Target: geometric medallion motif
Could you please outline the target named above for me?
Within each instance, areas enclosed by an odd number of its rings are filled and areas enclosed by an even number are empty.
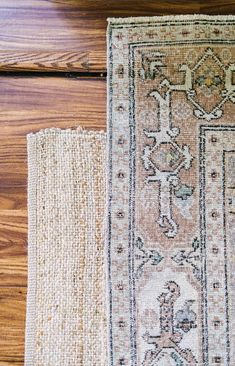
[[[108,144],[109,179],[107,205],[108,216],[107,233],[108,292],[109,366],[233,366],[235,357],[235,248],[235,119],[235,16],[188,16],[109,19],[108,38],[109,63],[108,68]]]
[[[153,364],[159,360],[163,361],[166,355],[169,356],[166,350],[171,349],[170,355],[176,362],[186,362],[192,365],[196,365],[198,363],[189,349],[181,349],[178,345],[181,341],[185,332],[189,332],[191,328],[196,327],[196,315],[190,308],[190,300],[186,302],[183,308],[176,313],[175,318],[175,325],[174,322],[174,303],[180,295],[180,288],[173,280],[165,284],[166,291],[161,294],[158,299],[160,306],[160,327],[161,331],[160,335],[154,336],[147,333],[144,336],[145,341],[149,344],[153,344],[155,347],[154,351],[151,349],[147,351],[143,362],[143,366],[147,366]]]
[[[233,71],[235,71],[235,64],[231,64],[226,67],[213,52],[212,48],[208,48],[191,70],[187,64],[182,64],[178,70],[185,73],[184,84],[172,84],[168,79],[164,78],[160,84],[160,89],[166,87],[163,97],[158,90],[150,91],[149,96],[155,98],[158,104],[158,115],[156,119],[156,124],[158,124],[158,129],[154,131],[144,130],[145,135],[149,138],[154,140],[153,145],[146,145],[144,149],[142,158],[144,166],[147,171],[151,170],[153,174],[147,175],[146,183],[158,181],[160,184],[159,191],[165,190],[163,196],[160,192],[159,213],[159,217],[157,221],[160,226],[166,229],[164,232],[167,237],[172,238],[177,234],[178,223],[174,221],[171,204],[173,191],[173,187],[179,187],[181,183],[178,174],[182,168],[189,169],[193,158],[187,145],[181,147],[176,143],[175,138],[179,135],[180,131],[178,127],[172,127],[171,98],[172,100],[172,91],[185,92],[188,99],[196,109],[194,109],[194,115],[198,118],[208,120],[217,119],[222,116],[222,107],[228,100],[235,104],[235,84],[233,84]],[[157,65],[157,60],[151,59],[148,66],[146,61],[142,66],[144,68],[148,67],[148,70],[152,70],[151,64]],[[156,78],[150,74],[145,72],[145,80],[147,77]],[[157,58],[159,53],[164,60],[163,54],[157,52]]]

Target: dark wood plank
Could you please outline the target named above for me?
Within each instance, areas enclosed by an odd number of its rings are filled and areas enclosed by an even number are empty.
[[[103,72],[106,68],[106,37],[107,17],[144,16],[199,13],[214,14],[235,14],[235,0],[193,1],[168,1],[160,0],[156,1],[130,0],[109,1],[99,0],[47,0],[1,0],[0,7],[0,26],[1,30],[0,39],[0,70],[31,70],[38,71],[42,70],[71,71],[98,71]]]
[[[16,361],[19,362],[23,362],[24,346],[24,335],[25,321],[26,299],[26,288],[20,288],[14,287],[4,288],[0,287],[0,327],[1,331],[0,344],[0,365],[4,365],[5,361],[12,362]]]

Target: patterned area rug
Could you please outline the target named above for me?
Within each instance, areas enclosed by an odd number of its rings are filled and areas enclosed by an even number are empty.
[[[108,232],[107,244],[108,250],[109,365],[143,366],[234,365],[235,359],[235,272],[234,226],[235,218],[235,120],[235,16],[186,16],[116,19],[109,19],[108,38],[109,65],[108,80],[109,101],[108,134],[109,141]]]

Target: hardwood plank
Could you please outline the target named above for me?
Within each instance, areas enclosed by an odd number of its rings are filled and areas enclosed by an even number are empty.
[[[75,77],[69,77],[46,76],[44,77],[40,75],[16,76],[7,74],[4,76],[0,74],[0,81],[1,113],[7,111],[31,110],[32,111],[39,107],[44,111],[69,111],[68,102],[69,101],[72,107],[77,109],[81,106],[93,110],[92,105],[96,103],[97,111],[99,113],[101,109],[98,102],[103,101],[106,93],[105,88],[105,78]]]
[[[27,286],[27,210],[14,210],[0,210],[0,286]]]
[[[27,286],[27,209],[23,210],[0,210],[0,286]]]
[[[112,0],[107,3],[105,0],[47,0],[1,0],[0,9],[0,25],[1,29],[0,40],[0,70],[28,70],[39,71],[46,70],[67,71],[98,71],[103,72],[106,68],[106,37],[107,17],[144,16],[175,14],[205,13],[210,14],[235,14],[235,0],[193,1],[162,1],[121,0],[117,2]]]
[[[150,15],[168,13],[194,12],[200,8],[200,4],[197,2],[178,1],[172,3],[171,9],[169,6],[169,1],[127,1],[123,0],[115,1],[109,1],[108,6],[106,1],[80,0],[66,0],[52,1],[36,0],[32,1],[24,0],[1,0],[1,9],[0,24],[1,28],[0,47],[1,50],[55,51],[100,51],[105,52],[105,31],[107,24],[106,18],[110,16],[121,16]]]
[[[11,361],[0,361],[0,366],[24,366],[24,362],[23,361],[19,362],[13,360]]]
[[[221,0],[217,1],[210,0],[208,1],[200,1],[200,13],[211,14],[211,15],[222,14],[227,14],[234,15],[235,13],[235,2],[234,0],[226,1]]]
[[[11,259],[4,257],[0,259],[0,266],[1,270],[0,275],[0,287],[14,286],[18,286],[23,288],[27,287],[27,256],[25,246],[14,245],[14,249],[11,250]],[[13,255],[17,250],[22,253],[19,255]]]
[[[1,361],[3,366],[5,361],[11,362],[13,361],[22,362],[24,357],[24,334],[25,322],[26,300],[26,288],[11,287],[7,288],[0,288],[0,327],[1,331],[0,344],[0,363]]]
[[[50,127],[54,126],[63,128],[66,127],[75,127],[78,123],[89,128],[104,128],[106,116],[106,85],[105,78],[81,78],[47,77],[38,76],[30,77],[12,77],[0,76],[0,98],[1,102],[0,117],[0,122],[1,126],[0,133],[0,137],[26,135],[26,133],[33,132],[42,128]]]
[[[27,181],[27,154],[26,141],[25,137],[17,138],[11,137],[9,133],[8,138],[0,138],[0,192],[2,188],[6,188],[22,186],[26,187]],[[4,208],[3,206],[0,206],[0,210]]]
[[[69,104],[66,105],[64,111],[55,111],[53,104],[50,108],[54,110],[38,110],[38,106],[35,110],[0,110],[0,139],[8,136],[15,137],[24,136],[26,139],[26,134],[32,132],[36,132],[43,128],[57,127],[60,128],[76,128],[76,126],[80,125],[86,128],[97,130],[104,129],[106,128],[105,96],[104,94],[100,96],[100,105],[95,102],[97,94],[94,97],[94,104],[92,105],[91,97],[89,97],[88,103],[80,104],[78,98],[77,105],[71,106],[71,110],[69,110]],[[97,111],[94,109],[97,108]]]
[[[18,187],[11,187],[8,185],[4,186],[0,184],[0,210],[17,210],[26,209],[27,200],[27,196],[26,185],[25,185]]]
[[[75,51],[5,51],[0,51],[0,71],[25,71],[42,72],[47,71],[64,72],[68,71],[73,72],[106,72],[106,57],[105,52],[97,50],[98,51],[89,51],[85,52],[73,50]]]
[[[27,214],[26,210],[0,210],[0,238],[1,244],[5,244],[9,245],[10,243],[15,242],[22,244],[25,243],[25,236],[27,233]],[[17,256],[17,251],[15,253]],[[1,249],[5,249],[3,248],[1,247]]]

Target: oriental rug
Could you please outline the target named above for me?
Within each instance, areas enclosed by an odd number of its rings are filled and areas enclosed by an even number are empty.
[[[107,273],[109,325],[109,366],[156,366],[235,365],[235,246],[235,118],[235,16],[191,16],[109,19],[107,38],[108,44],[108,174]]]

